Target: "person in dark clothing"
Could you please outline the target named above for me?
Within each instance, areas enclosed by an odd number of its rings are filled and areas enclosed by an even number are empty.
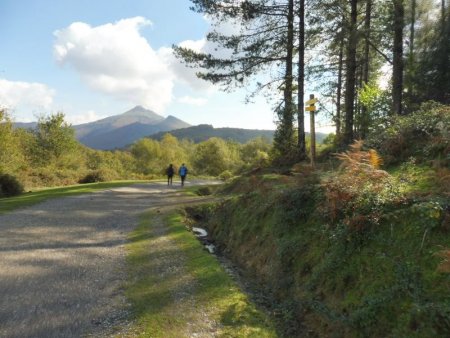
[[[174,169],[173,164],[170,164],[168,168],[166,169],[167,179],[168,185],[172,185],[172,181],[174,173]]]
[[[182,188],[184,186],[184,182],[188,172],[188,170],[184,163],[183,163],[181,167],[180,167],[178,172],[180,176],[181,180],[181,184]]]

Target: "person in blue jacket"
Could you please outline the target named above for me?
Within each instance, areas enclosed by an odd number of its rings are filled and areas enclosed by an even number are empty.
[[[181,180],[181,186],[184,186],[184,182],[188,172],[188,170],[184,163],[183,163],[181,167],[180,167],[178,172],[180,176]]]

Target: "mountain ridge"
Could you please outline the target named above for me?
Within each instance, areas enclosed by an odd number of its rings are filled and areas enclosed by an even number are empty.
[[[272,142],[275,130],[253,129],[248,129],[227,127],[215,128],[211,125],[207,124],[200,124],[200,125],[177,129],[169,132],[171,134],[179,139],[187,139],[191,140],[195,143],[203,142],[212,137],[218,137],[226,140],[229,139],[234,140],[240,143],[245,143],[257,137],[264,137]],[[150,139],[161,140],[167,132],[159,132],[148,136]],[[326,133],[316,132],[316,142],[321,143],[328,134]],[[308,131],[305,135],[309,135]]]
[[[138,105],[123,113],[107,117],[96,121],[75,125],[73,125],[77,139],[81,143],[93,149],[108,150],[125,148],[140,139],[146,137],[159,140],[168,132],[179,139],[189,139],[196,143],[204,141],[212,137],[217,137],[228,140],[233,140],[241,143],[245,143],[254,138],[259,137],[264,137],[271,141],[273,140],[274,130],[233,128],[228,127],[220,128],[215,128],[211,125],[207,124],[202,124],[193,126],[182,120],[172,115],[165,117],[159,115],[154,112],[139,105]],[[18,122],[13,124],[18,128],[34,129],[37,122],[25,123]],[[317,141],[320,142],[326,134],[317,133]]]
[[[249,129],[225,127],[223,128],[215,128],[211,125],[207,124],[200,124],[200,125],[177,129],[168,132],[179,139],[189,139],[196,143],[202,142],[212,137],[217,137],[225,139],[231,139],[241,143],[245,143],[251,139],[258,137],[265,137],[271,141],[273,138],[274,130],[267,130]],[[162,138],[167,132],[159,132],[147,137],[157,140],[161,140]]]
[[[74,126],[77,138],[80,142],[89,147],[102,150],[110,150],[119,148],[123,148],[141,138],[157,132],[169,131],[180,128],[189,127],[189,124],[171,115],[165,118],[157,113],[138,105],[121,114],[115,115],[99,120],[79,125]]]

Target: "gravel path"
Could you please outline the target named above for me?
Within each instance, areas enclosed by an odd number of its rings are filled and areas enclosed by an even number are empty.
[[[124,266],[125,262],[125,253],[124,246],[127,235],[138,223],[138,215],[148,208],[157,206],[178,205],[194,198],[182,195],[178,186],[169,188],[163,183],[148,183],[66,198],[49,200],[40,204],[0,216],[0,337],[64,337],[101,336],[111,333],[115,326],[124,327],[128,316],[126,301],[123,292],[123,284],[126,279]],[[194,184],[211,183],[198,181]]]

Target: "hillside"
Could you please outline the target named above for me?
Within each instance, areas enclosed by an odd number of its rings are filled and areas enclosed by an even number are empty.
[[[196,209],[190,213],[202,222],[196,226],[207,228],[212,240],[222,253],[234,262],[250,284],[258,285],[258,292],[265,295],[263,303],[271,312],[280,314],[276,317],[283,332],[282,337],[299,337],[305,329],[315,337],[444,337],[450,334],[449,316],[450,272],[448,263],[450,236],[450,211],[445,203],[444,192],[426,177],[431,175],[430,168],[423,167],[413,174],[397,173],[395,177],[403,177],[416,183],[407,185],[412,193],[404,196],[402,201],[393,199],[382,206],[356,204],[358,210],[353,214],[344,214],[355,205],[337,202],[338,210],[333,205],[325,172],[307,172],[307,167],[301,169],[300,176],[283,176],[266,171],[241,177],[223,190],[221,194],[227,197],[225,202]],[[433,193],[420,187],[426,185],[435,189]]]
[[[14,122],[13,124],[14,128],[31,129],[35,129],[37,125],[37,122]]]
[[[123,148],[141,138],[155,133],[171,131],[182,128],[190,127],[189,124],[171,115],[165,118],[141,106],[137,106],[122,114],[112,116],[92,122],[73,126],[77,139],[83,144],[94,149],[107,150]],[[37,122],[15,122],[13,124],[14,128],[33,129],[37,126]]]
[[[220,202],[188,210],[197,226],[206,228],[212,241],[228,259],[238,266],[246,284],[256,286],[252,293],[263,295],[260,303],[273,314],[284,337],[317,337],[450,337],[450,178],[450,140],[448,130],[450,116],[448,107],[398,119],[398,129],[378,132],[373,140],[366,140],[377,146],[379,151],[365,147],[359,141],[336,158],[329,158],[314,169],[306,164],[298,164],[288,169],[256,169],[234,179],[218,193],[224,199]],[[379,168],[384,158],[385,164],[384,170]]]
[[[189,139],[197,143],[204,141],[212,137],[218,137],[226,140],[231,139],[240,143],[244,143],[251,139],[262,136],[272,141],[274,130],[257,130],[234,128],[214,128],[212,125],[202,124],[201,125],[189,127],[171,131],[170,134],[171,134],[179,139]],[[166,132],[160,132],[148,136],[151,138],[157,140],[161,140],[165,133]]]
[[[233,140],[240,143],[245,143],[252,139],[259,137],[264,137],[271,141],[273,140],[274,130],[245,129],[239,128],[215,128],[211,125],[205,124],[201,124],[201,125],[173,130],[169,133],[171,134],[179,139],[189,139],[196,143],[202,142],[208,140],[209,138],[216,137],[226,140]],[[166,132],[161,132],[148,136],[151,138],[160,141]],[[328,134],[320,133],[316,133],[316,140],[320,144],[327,135]],[[309,136],[309,133],[305,134]]]
[[[175,129],[188,127],[189,124],[173,116],[169,116],[165,118],[155,113],[140,106],[137,106],[132,109],[122,114],[113,116],[94,122],[74,126],[78,140],[89,147],[96,149],[109,150],[109,149],[122,148],[147,135],[159,132],[170,131]]]

